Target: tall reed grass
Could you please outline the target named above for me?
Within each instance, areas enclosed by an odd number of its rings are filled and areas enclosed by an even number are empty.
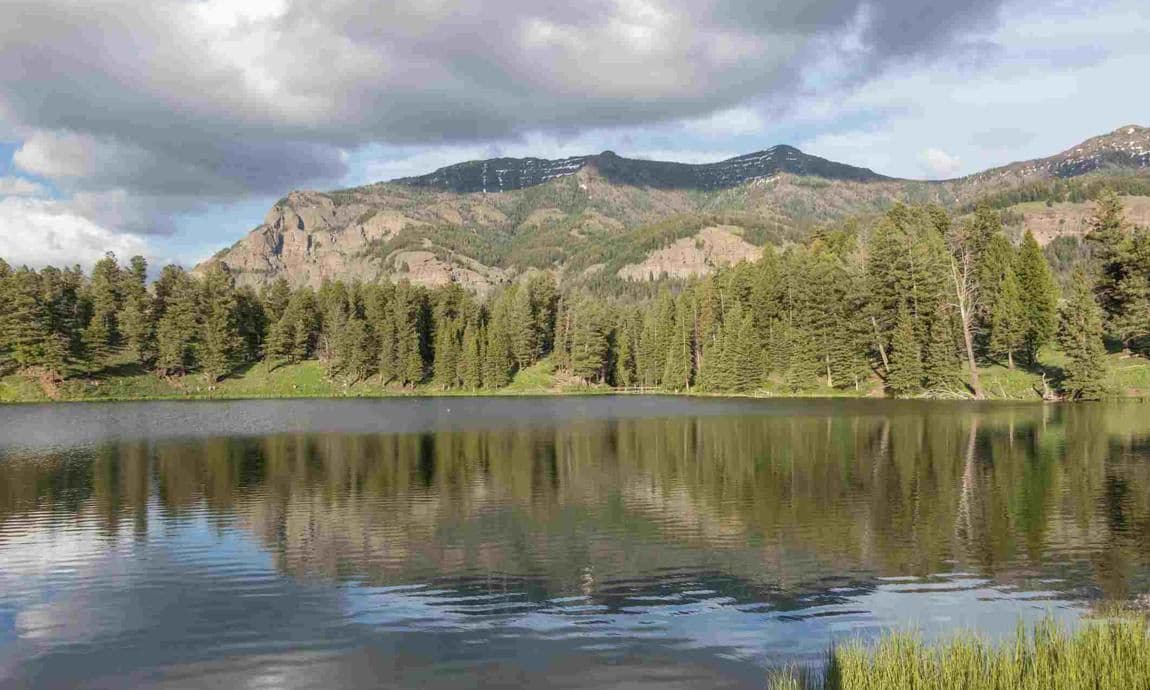
[[[855,641],[832,649],[825,669],[817,673],[789,671],[775,674],[770,681],[770,690],[1150,690],[1150,639],[1145,618],[1132,615],[1088,622],[1073,634],[1049,619],[1028,630],[1022,624],[1013,642],[997,645],[969,633],[938,644],[926,644],[917,634],[891,633],[872,646]]]

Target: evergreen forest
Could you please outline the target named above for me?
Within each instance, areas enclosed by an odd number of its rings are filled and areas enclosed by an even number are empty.
[[[533,271],[482,300],[455,283],[431,289],[410,284],[326,282],[318,288],[291,288],[283,278],[260,290],[237,288],[226,267],[216,264],[201,277],[169,264],[152,281],[142,256],[123,264],[110,253],[86,273],[79,267],[16,268],[0,261],[0,374],[36,381],[46,392],[73,379],[112,379],[126,371],[147,371],[170,380],[198,377],[210,387],[261,362],[272,368],[308,361],[319,361],[328,377],[348,385],[369,381],[393,391],[492,391],[506,387],[518,373],[545,360],[565,380],[582,386],[642,391],[799,394],[812,390],[881,391],[892,397],[991,398],[978,371],[988,363],[1038,372],[1046,398],[1095,399],[1114,394],[1104,386],[1107,351],[1138,359],[1150,356],[1150,229],[1128,227],[1118,194],[1100,193],[1086,240],[1090,249],[1072,264],[1053,266],[1031,233],[1009,240],[999,211],[987,204],[956,220],[940,207],[896,205],[878,219],[820,229],[805,242],[767,248],[761,260],[727,267],[699,280],[663,284],[657,292],[565,290],[549,272]],[[1052,348],[1061,352],[1060,367],[1047,366],[1039,355]]]

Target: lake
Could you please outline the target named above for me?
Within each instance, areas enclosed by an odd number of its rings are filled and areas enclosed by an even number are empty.
[[[1052,616],[1071,624],[1103,603],[1144,600],[1150,589],[1150,405],[1135,403],[1057,405],[604,396],[598,397],[172,402],[0,406],[0,687],[494,687],[763,688],[768,670],[787,663],[818,664],[832,642],[913,626],[930,637],[970,628],[997,637],[1013,634],[1017,623]]]

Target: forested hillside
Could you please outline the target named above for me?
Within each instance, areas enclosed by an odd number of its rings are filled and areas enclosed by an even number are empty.
[[[1105,389],[1106,344],[1134,359],[1150,355],[1150,231],[1128,225],[1120,196],[1103,192],[1089,220],[1090,257],[1073,260],[1073,278],[1062,296],[1053,270],[1031,233],[1013,243],[1003,230],[999,213],[986,206],[956,221],[940,205],[896,206],[882,216],[824,227],[805,242],[767,250],[759,261],[740,263],[703,278],[663,286],[649,298],[638,291],[607,296],[579,286],[560,286],[551,273],[539,271],[481,297],[452,282],[433,289],[401,281],[324,281],[318,289],[291,286],[282,277],[261,290],[239,286],[224,265],[213,265],[199,280],[177,266],[167,266],[149,287],[144,260],[136,256],[124,267],[111,255],[98,263],[89,277],[76,268],[35,270],[0,265],[0,366],[51,393],[72,380],[111,380],[131,372],[150,371],[171,381],[196,376],[210,387],[261,362],[267,370],[308,361],[321,362],[325,376],[348,386],[369,382],[380,390],[497,390],[544,360],[564,381],[632,389],[787,394],[813,391],[880,392],[899,397],[985,397],[980,367],[1026,368],[1040,376],[1045,397],[1095,398],[1121,392]],[[1057,367],[1041,358],[1053,345],[1061,351]]]

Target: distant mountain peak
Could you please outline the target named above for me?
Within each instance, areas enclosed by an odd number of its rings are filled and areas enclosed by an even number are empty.
[[[1110,133],[1111,136],[1122,135],[1129,135],[1141,133],[1145,133],[1150,130],[1150,128],[1132,124],[1133,125],[1127,125],[1119,128]]]
[[[1008,177],[1070,178],[1098,171],[1113,170],[1141,170],[1150,169],[1150,128],[1137,125],[1126,125],[1108,133],[1093,137],[1056,155],[1039,159],[1018,162],[972,175],[968,179],[976,181]]]
[[[573,174],[586,167],[593,167],[610,182],[643,187],[712,191],[735,187],[746,182],[785,173],[845,181],[867,182],[893,179],[864,168],[852,166],[809,155],[792,146],[776,145],[771,148],[713,163],[698,164],[625,158],[610,150],[598,154],[553,160],[534,158],[499,158],[466,162],[444,167],[426,175],[396,179],[394,183],[460,193],[512,191],[544,183],[552,179]]]

